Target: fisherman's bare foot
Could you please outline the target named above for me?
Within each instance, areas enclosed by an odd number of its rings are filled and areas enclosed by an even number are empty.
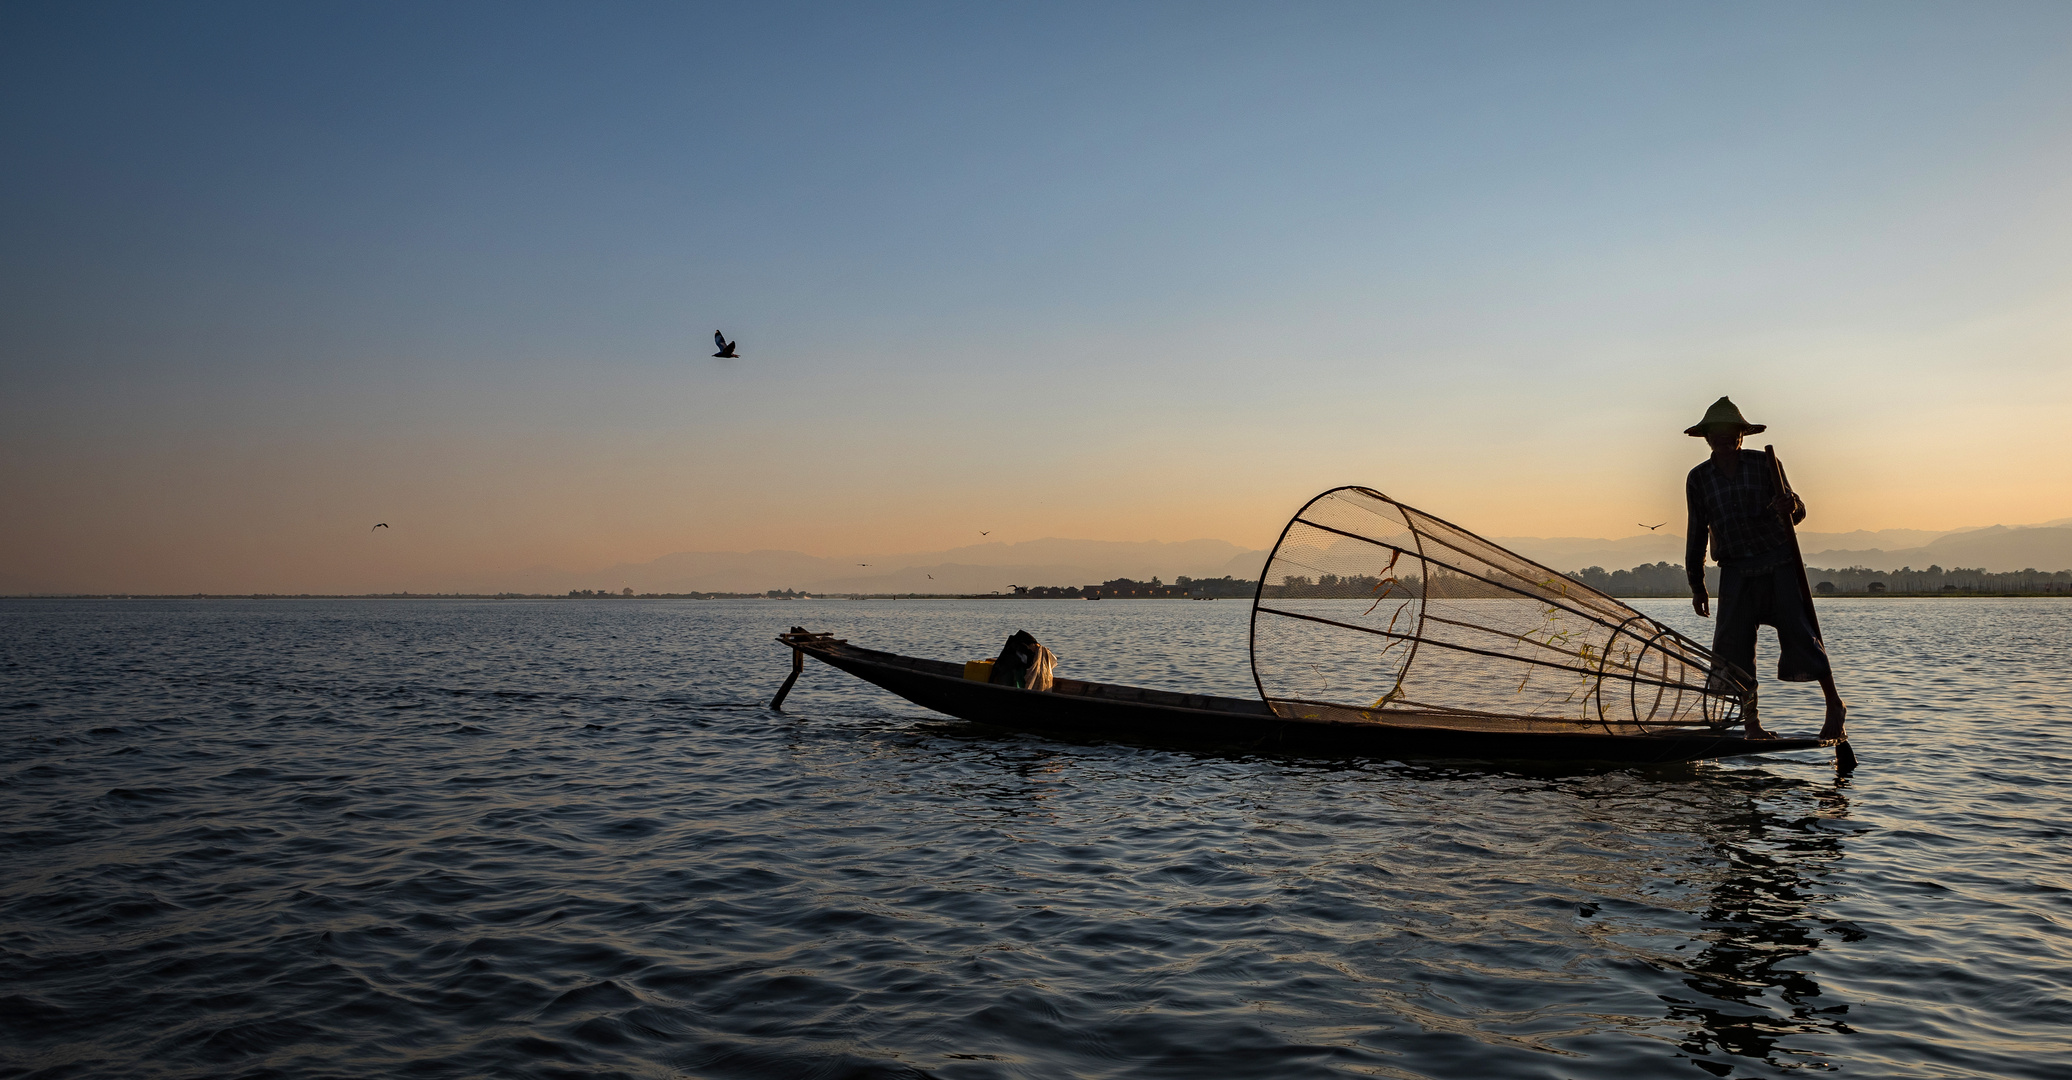
[[[1818,738],[1824,740],[1843,740],[1847,738],[1845,729],[1846,705],[1838,700],[1828,702],[1825,723]]]
[[[1761,727],[1758,723],[1750,722],[1745,729],[1745,738],[1752,741],[1773,740],[1779,737]]]

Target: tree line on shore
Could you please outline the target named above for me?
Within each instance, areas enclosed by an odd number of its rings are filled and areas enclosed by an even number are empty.
[[[1170,586],[1155,577],[1148,583],[1119,577],[1096,586],[1035,586],[978,598],[1251,598],[1257,591],[1267,597],[1348,598],[1425,596],[1428,584],[1417,574],[1394,575],[1385,580],[1374,576],[1324,574],[1315,577],[1288,575],[1261,590],[1257,581],[1230,577],[1199,579],[1180,576]],[[1809,583],[1819,595],[2013,595],[2072,596],[2072,570],[1990,572],[1983,569],[1932,565],[1924,569],[1874,570],[1862,567],[1807,570]],[[1564,575],[1607,595],[1621,597],[1688,597],[1690,593],[1682,564],[1664,561],[1611,572],[1596,565]],[[62,598],[97,599],[561,599],[559,594],[513,593],[401,593],[377,594],[62,594]],[[774,599],[920,597],[924,594],[818,594],[786,588],[756,593],[730,592],[637,593],[630,588],[568,591],[569,599]],[[1434,568],[1429,588],[1432,597],[1464,598],[1516,595],[1495,582]],[[1707,590],[1718,594],[1718,566],[1706,566]],[[927,594],[931,599],[971,594]]]
[[[1839,569],[1808,568],[1808,581],[1820,595],[2072,595],[2072,570],[2048,572],[2031,569],[1997,573],[1978,568],[1946,568],[1931,566],[1922,570],[1881,571],[1858,567]],[[1365,575],[1287,576],[1261,590],[1265,597],[1362,598],[1381,596],[1470,598],[1515,595],[1499,583],[1436,570],[1428,583],[1413,573],[1383,578]],[[1690,588],[1683,565],[1664,561],[1611,572],[1597,565],[1565,575],[1600,592],[1617,597],[1688,597]],[[1707,590],[1716,596],[1719,588],[1719,567],[1710,564],[1705,569]]]
[[[1914,595],[1985,594],[2065,595],[2072,592],[2072,570],[2050,572],[2033,569],[1994,573],[1981,568],[1948,568],[1932,565],[1919,571],[1907,566],[1893,572],[1858,567],[1837,569],[1807,568],[1808,583],[1821,595],[1909,594]],[[1687,596],[1691,593],[1682,564],[1661,562],[1608,572],[1596,565],[1568,575],[1608,595],[1631,597]],[[1718,566],[1706,567],[1708,591],[1718,592]]]
[[[1417,574],[1394,575],[1387,579],[1365,575],[1287,576],[1260,589],[1257,581],[1230,577],[1200,579],[1181,576],[1169,585],[1155,577],[1147,583],[1120,577],[1094,586],[1018,586],[1002,598],[1251,598],[1256,592],[1268,597],[1371,598],[1379,594],[1408,597],[1421,596],[1464,598],[1515,595],[1501,585],[1435,567],[1429,585]],[[1978,568],[1945,568],[1933,565],[1925,569],[1873,570],[1862,567],[1806,570],[1810,583],[1820,595],[2072,595],[2072,570],[1991,572]],[[1606,594],[1619,597],[1686,597],[1691,594],[1682,564],[1663,561],[1610,572],[1596,565],[1564,575]],[[752,597],[791,598],[808,595],[787,589],[758,594],[687,594],[702,598]],[[1706,589],[1716,596],[1719,588],[1719,567],[1706,566]]]

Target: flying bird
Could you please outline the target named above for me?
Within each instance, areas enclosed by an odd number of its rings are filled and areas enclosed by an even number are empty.
[[[989,531],[982,531],[981,534],[983,536],[989,535]]]
[[[722,332],[715,331],[714,338],[718,351],[711,355],[718,358],[739,358],[736,349],[736,342],[728,341]]]
[[[858,563],[860,564],[856,564],[861,567],[870,565],[866,563]]]
[[[369,531],[373,531],[373,529],[387,528],[391,527],[386,523],[378,523],[371,527]]]
[[[1639,527],[1645,528],[1651,531],[1659,529],[1664,525],[1666,525],[1666,522],[1655,525],[1646,525],[1643,523],[1637,523]]]
[[[928,575],[927,576],[929,580],[933,580],[932,574]]]

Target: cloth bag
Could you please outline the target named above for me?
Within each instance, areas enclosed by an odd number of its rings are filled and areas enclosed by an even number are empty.
[[[1052,687],[1056,658],[1054,653],[1026,632],[1018,630],[1007,641],[993,665],[990,683],[1048,692]]]

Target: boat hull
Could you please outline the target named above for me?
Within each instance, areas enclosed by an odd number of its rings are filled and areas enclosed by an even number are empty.
[[[1592,733],[1472,732],[1399,723],[1353,723],[1288,719],[1274,714],[1264,702],[1059,679],[1050,692],[966,680],[958,665],[859,648],[818,635],[787,635],[778,641],[918,705],[971,722],[1074,738],[1243,748],[1255,751],[1327,756],[1404,757],[1644,764],[1680,762],[1819,748],[1824,743],[1811,739],[1749,740],[1732,735],[1710,733],[1630,735]]]

